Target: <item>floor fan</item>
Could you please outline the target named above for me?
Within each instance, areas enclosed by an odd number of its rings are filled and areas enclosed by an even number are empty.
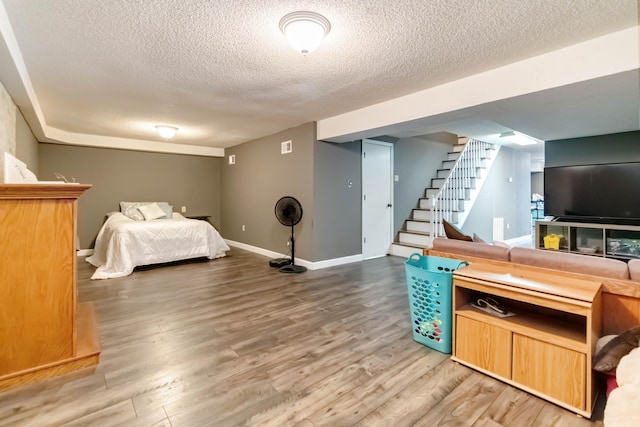
[[[303,212],[302,207],[299,201],[293,197],[285,196],[278,200],[275,206],[275,216],[282,225],[291,227],[291,235],[290,239],[291,245],[291,263],[283,266],[279,268],[279,271],[285,273],[301,273],[307,271],[306,267],[295,265],[295,247],[294,226],[299,223],[302,218]]]

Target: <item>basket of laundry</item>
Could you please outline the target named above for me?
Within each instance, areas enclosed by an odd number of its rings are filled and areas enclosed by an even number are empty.
[[[452,347],[452,289],[453,271],[469,264],[466,261],[433,256],[423,256],[414,252],[405,263],[405,270],[412,325],[413,340],[443,353],[451,353]]]

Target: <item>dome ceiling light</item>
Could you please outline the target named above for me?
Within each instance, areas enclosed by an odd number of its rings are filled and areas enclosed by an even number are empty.
[[[178,128],[173,126],[163,125],[156,125],[155,127],[159,134],[163,139],[169,139],[173,138],[178,130]]]
[[[314,12],[306,11],[297,11],[285,15],[280,21],[280,28],[287,38],[291,46],[305,56],[319,47],[324,36],[330,32],[331,26],[329,21],[323,16]]]

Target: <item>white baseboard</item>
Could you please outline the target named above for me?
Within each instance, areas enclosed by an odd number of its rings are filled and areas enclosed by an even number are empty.
[[[342,265],[355,262],[360,262],[364,260],[362,254],[357,254],[359,255],[355,255],[344,257],[332,259],[320,261],[313,263],[313,269],[319,269],[336,266]]]
[[[359,262],[363,260],[362,254],[315,262],[311,262],[303,259],[297,258],[295,260],[296,265],[300,265],[305,267],[310,270],[315,270],[355,262]],[[225,239],[225,240],[228,245],[272,258],[280,258],[285,257],[285,254],[257,247],[243,243]]]
[[[76,251],[78,257],[79,256],[90,256],[93,254],[94,250],[95,249],[80,249]]]

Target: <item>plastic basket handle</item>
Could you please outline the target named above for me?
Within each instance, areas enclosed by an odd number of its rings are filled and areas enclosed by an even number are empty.
[[[464,266],[468,266],[469,264],[469,262],[465,261],[461,261],[456,268],[456,270]]]
[[[421,256],[419,253],[414,253],[409,256],[409,260],[414,263],[420,260]]]

